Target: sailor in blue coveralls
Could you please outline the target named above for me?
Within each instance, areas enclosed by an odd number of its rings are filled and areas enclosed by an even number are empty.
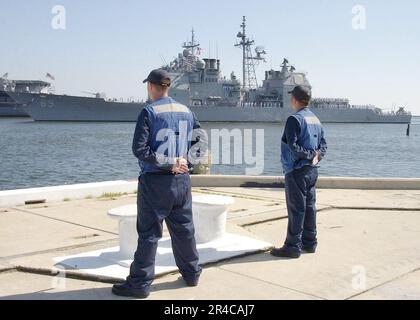
[[[288,216],[287,238],[282,248],[275,248],[271,251],[272,255],[278,257],[299,258],[302,250],[308,253],[315,253],[317,246],[316,207],[316,185],[318,177],[318,164],[325,157],[327,150],[327,145],[324,135],[324,130],[319,120],[308,107],[311,97],[310,89],[298,85],[291,92],[291,106],[297,112],[287,119],[281,145],[281,159],[285,176],[285,187]]]
[[[142,110],[139,116],[133,140],[133,153],[138,158],[141,170],[139,180],[137,203],[138,212],[137,229],[139,235],[138,244],[130,270],[130,274],[124,283],[114,285],[112,291],[116,295],[146,298],[149,294],[151,285],[154,279],[155,258],[159,240],[162,236],[162,224],[164,219],[171,237],[172,248],[176,263],[183,278],[188,286],[197,286],[201,271],[194,233],[194,227],[192,217],[192,208],[191,185],[189,173],[190,167],[187,160],[191,145],[192,131],[200,127],[199,123],[188,107],[178,103],[168,96],[168,92],[171,81],[169,75],[165,70],[158,69],[152,71],[146,80],[147,84],[149,97],[153,102]]]

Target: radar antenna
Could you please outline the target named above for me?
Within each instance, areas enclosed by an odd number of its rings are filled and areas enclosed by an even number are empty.
[[[243,16],[243,21],[241,25],[242,30],[237,35],[238,38],[241,39],[239,43],[235,44],[236,47],[241,47],[243,54],[243,61],[242,65],[243,69],[243,81],[242,90],[258,88],[258,84],[256,74],[256,67],[259,61],[265,61],[264,56],[266,52],[262,46],[258,46],[255,50],[256,54],[256,58],[252,55],[252,51],[251,49],[255,42],[255,41],[248,38],[246,34],[246,18],[247,17]]]

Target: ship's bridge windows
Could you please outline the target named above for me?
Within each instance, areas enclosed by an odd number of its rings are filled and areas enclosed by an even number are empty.
[[[218,78],[215,78],[211,77],[209,78],[205,78],[205,82],[214,83],[214,82],[218,82]]]

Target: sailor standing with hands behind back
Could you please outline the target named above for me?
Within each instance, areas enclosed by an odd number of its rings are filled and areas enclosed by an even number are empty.
[[[276,257],[299,258],[302,250],[309,253],[315,253],[318,244],[317,237],[316,214],[316,185],[318,177],[318,164],[325,157],[327,150],[327,145],[321,123],[314,113],[310,111],[308,107],[311,97],[310,89],[302,86],[297,86],[291,92],[291,106],[297,112],[288,118],[281,144],[281,159],[285,176],[285,187],[288,216],[288,222],[287,237],[283,247],[272,249],[271,254]]]
[[[137,203],[138,212],[137,227],[139,237],[137,250],[134,256],[134,260],[130,268],[130,274],[124,283],[114,285],[112,291],[115,295],[145,298],[150,294],[150,287],[154,279],[155,258],[159,240],[162,236],[163,219],[166,223],[172,240],[172,248],[176,263],[183,278],[188,286],[197,286],[202,269],[199,265],[199,259],[194,234],[195,230],[192,219],[192,207],[191,184],[189,173],[188,152],[194,143],[190,141],[193,130],[201,126],[189,108],[173,100],[168,94],[171,81],[169,75],[165,70],[158,69],[152,71],[144,82],[147,82],[148,95],[152,102],[142,110],[137,123],[133,141],[133,153],[138,159],[141,170],[139,180]]]

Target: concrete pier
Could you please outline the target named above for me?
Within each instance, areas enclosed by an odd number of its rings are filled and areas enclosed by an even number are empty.
[[[420,179],[372,179],[322,178],[319,183],[318,200],[319,251],[315,254],[304,254],[297,260],[275,259],[266,252],[261,252],[205,265],[199,288],[186,288],[176,272],[161,275],[155,282],[149,299],[325,299],[420,299]],[[135,203],[136,181],[123,182],[102,184],[98,190],[93,184],[0,192],[0,299],[118,299],[110,292],[110,284],[117,279],[92,275],[73,270],[58,270],[53,259],[59,256],[66,256],[118,246],[118,224],[105,214],[111,209]],[[209,194],[233,197],[236,201],[228,207],[227,232],[254,238],[279,246],[284,240],[287,224],[287,214],[281,177],[221,177],[193,176],[195,196]],[[44,200],[34,204],[25,204],[37,199]]]

